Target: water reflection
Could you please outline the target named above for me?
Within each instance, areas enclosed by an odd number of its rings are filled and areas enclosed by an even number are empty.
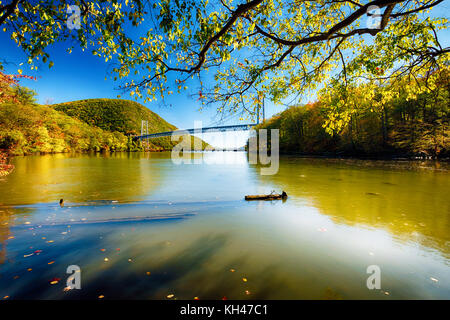
[[[414,241],[425,247],[438,247],[447,257],[450,253],[450,203],[448,196],[450,185],[448,166],[433,162],[429,163],[378,161],[323,159],[303,159],[286,157],[281,159],[278,175],[259,177],[264,184],[275,184],[276,188],[286,190],[290,196],[290,200],[300,204],[309,204],[318,208],[321,213],[332,216],[334,222],[352,225],[363,225],[373,228],[383,228],[405,241]]]
[[[226,153],[228,161],[222,162],[220,153],[192,154],[191,159],[201,159],[202,163],[174,165],[168,153],[136,154],[25,157],[15,159],[17,171],[0,186],[0,203],[21,205],[0,207],[0,297],[39,299],[97,299],[100,294],[106,298],[139,299],[165,299],[173,294],[175,299],[222,299],[379,299],[450,298],[449,235],[449,205],[445,192],[450,189],[447,170],[444,165],[436,170],[401,168],[391,163],[282,158],[278,175],[262,177],[258,168],[247,163],[245,153]],[[287,190],[289,197],[286,202],[244,202],[243,195],[273,191]],[[80,265],[82,272],[82,290],[64,291],[67,265]],[[380,265],[382,272],[382,290],[369,291],[366,286],[366,267],[373,264]],[[67,202],[63,208],[57,203],[62,193]]]
[[[12,160],[16,168],[11,175],[7,177],[5,182],[0,183],[0,204],[8,205],[13,204],[28,204],[44,202],[57,202],[61,198],[73,202],[107,199],[126,200],[140,200],[143,195],[153,191],[160,185],[165,171],[159,170],[153,166],[153,162],[148,160],[150,156],[157,158],[159,154],[141,153],[95,153],[93,154],[58,154],[38,156],[17,157]]]

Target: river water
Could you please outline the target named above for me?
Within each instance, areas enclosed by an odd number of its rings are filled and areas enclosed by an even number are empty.
[[[234,299],[450,299],[450,170],[448,164],[435,162],[375,161],[281,157],[278,174],[261,176],[260,167],[249,164],[245,152],[214,152],[194,155],[199,164],[174,164],[169,153],[62,154],[13,158],[15,171],[0,182],[0,299]],[[272,192],[285,190],[289,196],[286,201],[244,201],[244,195]],[[80,266],[81,289],[66,290],[67,268],[71,265]],[[367,284],[369,266],[379,266],[382,287],[369,290]],[[64,207],[59,206],[59,198],[64,198]]]

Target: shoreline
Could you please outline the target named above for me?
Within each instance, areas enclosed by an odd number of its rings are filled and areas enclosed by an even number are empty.
[[[292,157],[301,158],[324,159],[362,160],[370,160],[393,161],[413,161],[450,162],[450,157],[443,157],[441,158],[437,157],[413,155],[401,154],[376,154],[372,155],[368,154],[341,154],[329,153],[313,154],[290,152],[280,152],[279,155],[285,157],[285,156]],[[164,149],[162,150],[136,151],[114,151],[110,150],[92,151],[80,151],[58,152],[38,152],[23,154],[10,154],[5,150],[0,150],[6,152],[8,160],[18,156],[34,156],[60,154],[90,154],[135,153],[156,153],[169,152],[173,151]],[[189,153],[202,153],[225,152],[243,152],[248,153],[247,150],[193,150]]]

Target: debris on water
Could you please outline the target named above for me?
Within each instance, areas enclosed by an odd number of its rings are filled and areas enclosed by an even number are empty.
[[[55,240],[51,240],[47,241],[47,243],[53,243],[54,241]]]
[[[438,282],[439,280],[435,278],[431,277],[429,278],[434,282]]]
[[[148,276],[152,275],[151,274],[151,272],[147,271],[146,274]]]
[[[34,255],[34,253],[29,254],[25,255],[24,254],[24,258],[29,257]]]
[[[230,269],[230,272],[235,272],[235,269]]]
[[[250,295],[250,291],[248,290],[247,290],[244,292],[248,295]]]
[[[107,262],[110,260],[108,258],[104,258],[104,261]]]
[[[104,248],[100,249],[100,251],[105,252],[106,249],[102,249]]]
[[[386,295],[390,295],[390,294],[388,291],[384,291],[385,296]]]
[[[37,250],[33,253],[36,253],[38,255],[43,251],[41,250]]]
[[[243,279],[242,277],[243,282],[247,282],[248,280],[248,279],[244,277]]]
[[[130,258],[129,257],[128,262],[132,262],[132,259]]]
[[[16,238],[14,236],[10,236],[6,239],[10,240]]]
[[[98,297],[99,299],[103,299],[104,297],[104,295],[99,295]]]
[[[52,261],[47,263],[49,264],[47,265],[50,265],[54,263],[56,261]]]
[[[288,197],[285,191],[281,191],[283,192],[280,194],[275,194],[273,190],[270,194],[266,195],[247,195],[245,196],[245,200],[249,201],[252,200],[277,200],[281,199],[285,200]]]
[[[32,271],[32,268],[28,268],[27,270],[28,272]]]
[[[58,278],[54,277],[56,278],[53,278],[48,282],[52,285],[56,285],[54,284],[60,283],[58,282],[62,279]]]
[[[4,296],[3,299],[8,299],[9,298],[8,294],[7,296]]]
[[[195,298],[194,296],[194,300],[199,300],[199,297],[196,296]]]
[[[170,299],[174,297],[174,294],[171,294],[167,295],[167,298]]]

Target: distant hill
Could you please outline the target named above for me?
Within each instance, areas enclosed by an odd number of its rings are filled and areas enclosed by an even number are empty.
[[[149,133],[153,133],[176,130],[177,128],[144,106],[134,101],[119,99],[87,99],[51,105],[55,110],[61,111],[70,116],[78,119],[90,125],[112,132],[116,131],[128,135],[133,135],[140,134],[141,128],[141,121],[144,120],[148,121],[148,127]],[[171,137],[152,138],[150,141],[155,150],[161,148],[167,150],[171,149],[176,143],[171,141]],[[202,146],[206,146],[205,142]]]
[[[68,115],[79,119],[87,123],[108,131],[117,131],[126,134],[140,134],[141,120],[147,120],[149,125],[149,131],[152,133],[164,131],[171,131],[177,129],[158,115],[142,105],[136,102],[122,99],[87,99],[51,105],[55,110],[62,111]]]

